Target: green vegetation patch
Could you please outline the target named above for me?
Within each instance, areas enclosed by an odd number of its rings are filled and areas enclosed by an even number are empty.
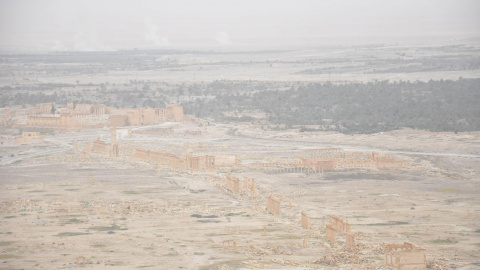
[[[204,223],[219,223],[221,222],[217,220],[207,219],[203,219],[201,220],[197,220],[197,222]]]
[[[391,221],[393,222],[381,223],[371,223],[366,225],[371,226],[389,226],[402,225],[406,225],[410,224],[408,222],[398,221]]]
[[[448,238],[444,239],[441,239],[431,240],[430,243],[437,244],[454,244],[458,243],[458,241],[454,239]]]
[[[55,236],[63,237],[72,236],[87,235],[90,233],[78,232],[61,232],[63,233],[59,233]]]
[[[239,212],[241,213],[229,213],[225,215],[227,216],[239,216],[245,213],[243,212]]]
[[[102,231],[109,231],[120,230],[124,230],[119,226],[115,224],[114,224],[110,226],[94,226],[89,228],[89,230]]]
[[[459,193],[460,191],[460,190],[452,188],[437,188],[439,189],[434,189],[439,192],[452,193]]]
[[[16,259],[21,257],[16,255],[10,254],[1,254],[0,257],[0,259]]]
[[[121,193],[129,195],[142,194],[140,192],[134,191],[124,191]]]
[[[66,220],[65,219],[64,224],[78,224],[85,223],[85,220],[77,219],[78,218],[73,218],[71,219]]]
[[[192,214],[191,217],[200,218],[218,218],[218,216],[214,215],[204,216],[197,214]]]

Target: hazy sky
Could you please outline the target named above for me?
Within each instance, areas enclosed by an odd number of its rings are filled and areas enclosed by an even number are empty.
[[[340,44],[347,41],[355,43],[406,41],[413,37],[420,38],[424,41],[443,39],[458,39],[480,35],[480,1],[476,0],[344,0],[293,0],[289,1],[275,0],[243,0],[169,1],[81,0],[0,0],[0,50],[111,50],[135,48],[202,48],[224,49],[251,48],[278,48],[284,46],[303,46]]]

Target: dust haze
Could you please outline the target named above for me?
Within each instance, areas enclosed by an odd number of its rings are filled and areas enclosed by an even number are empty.
[[[471,0],[379,1],[269,1],[112,1],[46,1],[4,0],[0,5],[0,269],[400,269],[479,269],[480,218],[480,2]]]

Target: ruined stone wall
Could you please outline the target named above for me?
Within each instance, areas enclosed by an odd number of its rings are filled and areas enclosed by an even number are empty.
[[[152,151],[141,149],[136,149],[134,155],[135,158],[143,161],[152,163],[169,167],[170,169],[183,171],[189,169],[190,167],[188,163],[188,159],[181,156],[163,151]]]
[[[336,243],[335,234],[336,231],[335,228],[332,227],[332,225],[328,224],[326,226],[326,234],[327,240],[334,244]]]
[[[338,168],[341,169],[364,168],[375,168],[375,164],[372,160],[368,159],[339,159],[338,162]]]
[[[134,157],[138,159],[143,161],[148,162],[150,161],[150,155],[148,150],[139,149],[135,149],[135,152]]]
[[[213,155],[205,155],[205,167],[208,169],[215,169],[215,156]]]
[[[381,157],[376,161],[376,165],[378,169],[390,169],[395,170],[402,169],[406,167],[406,163],[403,161],[398,161],[392,158],[388,157]]]
[[[8,147],[9,146],[14,146],[18,145],[15,137],[13,136],[0,136],[0,146]]]
[[[327,159],[309,158],[305,158],[300,156],[297,160],[298,160],[298,166],[309,168],[315,171],[332,170],[336,170],[338,165],[338,163],[337,158]]]
[[[107,114],[107,106],[102,104],[94,104],[96,105],[92,105],[90,109],[90,114],[97,115],[102,115]]]
[[[98,139],[93,142],[92,147],[92,152],[101,153],[108,153],[108,148],[107,143],[103,141],[98,138]]]
[[[199,171],[200,169],[200,158],[196,156],[192,157],[188,157],[188,161],[189,169],[193,170],[194,171]]]
[[[183,121],[185,122],[198,123],[198,120],[195,115],[189,115],[185,114],[183,118],[184,118]]]
[[[108,121],[108,125],[111,127],[123,127],[128,125],[128,117],[125,115],[110,115]]]
[[[344,158],[345,154],[345,152],[340,148],[321,148],[319,149],[307,149],[302,151],[302,155],[300,156],[316,159],[327,159]]]
[[[226,188],[232,192],[235,193],[240,193],[240,186],[239,179],[236,177],[232,176],[229,174],[227,174],[226,179]]]
[[[34,108],[30,109],[27,111],[27,115],[37,115],[52,114],[52,109],[53,103],[40,103],[42,104],[37,104]]]
[[[74,109],[73,110],[75,115],[86,115],[91,113],[91,109],[92,105],[88,104],[76,104]]]
[[[182,122],[184,119],[183,107],[179,106],[175,104],[167,104],[165,108],[165,117],[166,121],[169,121]]]
[[[345,248],[348,249],[355,249],[356,246],[355,241],[355,237],[354,235],[350,233],[346,233],[346,244]]]
[[[0,113],[0,125],[5,126],[10,126],[14,124],[16,115],[16,112],[11,110],[7,108],[8,109],[3,109]]]
[[[350,224],[346,221],[337,216],[333,215],[330,215],[329,218],[329,223],[330,225],[336,232],[341,233],[350,233]]]
[[[70,115],[61,115],[59,116],[28,116],[27,121],[28,126],[36,127],[51,128],[70,128],[75,126],[75,122],[72,116]]]
[[[385,262],[387,266],[391,266],[396,267],[400,270],[426,270],[426,260],[425,249],[406,242],[402,245],[394,244],[387,244],[385,247]]]
[[[22,132],[22,134],[17,136],[0,136],[0,146],[17,146],[17,145],[33,143],[44,141],[44,136],[42,135],[38,132]]]
[[[270,195],[266,198],[266,202],[267,210],[271,213],[277,216],[281,214],[281,200],[277,198],[272,195]]]
[[[426,260],[425,249],[419,248],[415,248],[413,249],[405,249],[397,253],[398,265],[398,269],[401,270],[425,270],[426,268]]]
[[[38,132],[22,132],[21,137],[20,135],[17,139],[17,143],[20,144],[25,144],[39,142],[44,141],[45,137]]]
[[[301,214],[301,224],[302,228],[306,229],[310,229],[311,228],[310,219],[303,211]]]

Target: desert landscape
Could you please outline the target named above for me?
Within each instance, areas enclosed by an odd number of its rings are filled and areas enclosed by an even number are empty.
[[[185,114],[179,105],[151,110],[140,108],[144,115],[128,113],[128,123],[151,118],[153,122],[137,126],[118,126],[109,112],[122,113],[106,106],[103,114],[98,115],[98,105],[77,105],[75,109],[59,109],[63,115],[74,115],[83,108],[90,108],[95,116],[104,120],[105,127],[92,127],[69,124],[53,126],[38,121],[62,116],[42,115],[28,116],[27,128],[46,131],[36,140],[2,148],[1,186],[2,269],[65,269],[83,267],[124,269],[143,268],[157,269],[160,264],[169,269],[387,269],[398,266],[397,254],[389,251],[389,245],[395,244],[420,253],[420,261],[411,260],[431,269],[472,269],[478,267],[479,229],[479,132],[430,132],[405,129],[368,135],[346,135],[335,132],[300,132],[296,130],[272,131],[247,123],[208,123]],[[47,105],[35,105],[27,111],[34,114]],[[79,113],[70,120],[86,118]],[[93,124],[100,125],[101,121],[93,117]]]
[[[6,0],[0,6],[0,269],[12,270],[91,269],[161,269],[244,270],[248,269],[461,270],[480,269],[480,60],[479,3],[471,0],[378,1],[213,1],[42,1]]]

